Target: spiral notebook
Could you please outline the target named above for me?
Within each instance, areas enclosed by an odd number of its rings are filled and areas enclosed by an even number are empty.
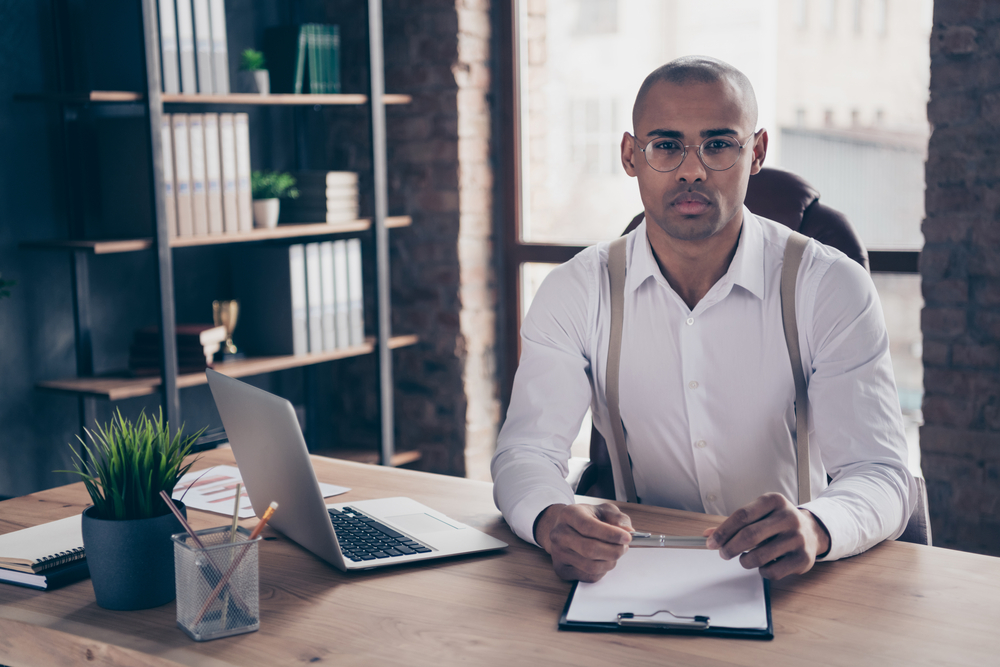
[[[67,518],[0,535],[0,568],[27,573],[39,574],[70,562],[85,559],[81,526],[81,515],[78,514]]]

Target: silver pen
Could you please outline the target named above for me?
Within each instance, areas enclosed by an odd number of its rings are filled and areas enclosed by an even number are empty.
[[[630,531],[632,540],[629,546],[642,547],[698,548],[703,549],[707,549],[706,542],[707,538],[702,536],[671,536],[639,531]]]

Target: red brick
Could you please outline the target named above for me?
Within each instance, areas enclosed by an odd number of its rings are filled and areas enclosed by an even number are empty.
[[[954,344],[952,352],[952,360],[954,366],[965,366],[977,368],[990,369],[995,368],[1000,360],[1000,352],[996,345]]]
[[[987,311],[975,312],[973,319],[973,326],[977,332],[991,339],[1000,340],[1000,313]]]
[[[973,217],[969,214],[962,215],[956,214],[951,214],[946,216],[935,216],[926,218],[922,223],[921,230],[927,245],[955,243],[961,243],[967,240]]]
[[[951,262],[952,252],[949,247],[941,246],[933,246],[927,245],[920,254],[919,264],[920,272],[924,282],[924,289],[926,289],[928,284],[932,281],[942,280],[948,273]],[[946,220],[939,221],[935,220],[934,225],[946,225]]]
[[[928,120],[938,127],[944,127],[952,125],[963,125],[976,118],[979,112],[979,102],[976,96],[963,92],[944,95],[933,95],[927,106]]]
[[[966,427],[970,425],[974,415],[972,406],[968,400],[939,396],[924,396],[922,411],[925,423],[931,425]]]
[[[962,309],[925,307],[921,313],[921,329],[927,338],[951,338],[966,332],[966,311]]]
[[[922,290],[925,301],[929,304],[937,304],[948,305],[964,303],[968,301],[969,286],[967,281],[952,279],[951,280],[931,281],[926,281],[922,283]]]
[[[979,50],[976,42],[977,31],[968,25],[954,26],[938,26],[932,32],[930,43],[932,55],[940,53],[948,55],[969,55]]]
[[[967,265],[968,274],[971,276],[977,276],[1000,277],[1000,248],[994,246],[974,245],[968,258]]]
[[[928,213],[947,213],[975,211],[979,204],[975,192],[964,184],[948,185],[933,185],[928,183],[925,195],[925,205]]]
[[[944,342],[925,340],[923,343],[923,362],[925,366],[947,366],[950,362],[950,345]]]
[[[988,389],[988,383],[984,382],[979,373],[969,370],[960,370],[949,367],[945,368],[937,368],[927,367],[924,372],[924,388],[927,396],[954,397],[966,399],[973,397],[979,391]]]

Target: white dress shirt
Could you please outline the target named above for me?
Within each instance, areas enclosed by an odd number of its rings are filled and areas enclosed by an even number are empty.
[[[777,491],[796,503],[797,487],[795,446],[794,383],[782,326],[779,287],[783,255],[789,229],[745,210],[737,250],[727,272],[691,310],[662,276],[647,238],[645,221],[629,235],[620,372],[620,408],[638,496],[642,503],[726,516],[765,493]],[[907,450],[880,301],[870,277],[861,266],[837,250],[810,240],[799,268],[796,304],[802,361],[810,400],[810,453],[813,500],[803,505],[828,528],[832,545],[825,560],[856,554],[904,531],[917,489],[907,466]],[[492,464],[495,501],[515,533],[534,544],[533,525],[540,512],[554,503],[573,503],[573,492],[565,479],[571,444],[589,405],[597,429],[612,442],[605,392],[607,353],[610,329],[610,289],[607,265],[608,242],[587,249],[549,274],[536,295],[521,330],[521,354],[511,400]]]

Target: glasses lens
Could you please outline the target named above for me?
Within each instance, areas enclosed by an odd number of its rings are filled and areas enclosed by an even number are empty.
[[[648,142],[644,151],[649,166],[657,171],[665,172],[674,170],[680,165],[684,158],[685,150],[684,146],[680,140],[669,138],[654,138]]]
[[[713,170],[726,170],[734,166],[740,156],[741,146],[735,138],[726,136],[711,137],[701,144],[700,153],[703,162],[706,167]]]

